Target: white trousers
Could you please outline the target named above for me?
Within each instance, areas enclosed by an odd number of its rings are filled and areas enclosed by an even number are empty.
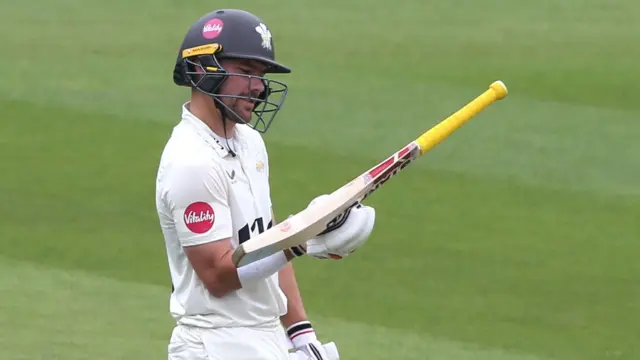
[[[208,329],[181,325],[177,325],[174,329],[168,347],[168,360],[289,360],[288,342],[285,331],[282,327],[266,328],[228,328]]]

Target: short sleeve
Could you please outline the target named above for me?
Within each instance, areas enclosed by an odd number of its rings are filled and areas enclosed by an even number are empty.
[[[167,196],[171,206],[171,210],[177,233],[178,238],[182,246],[192,246],[232,237],[232,224],[226,186],[223,178],[220,173],[220,168],[208,162],[201,164],[195,164],[181,165],[174,168],[167,190]]]

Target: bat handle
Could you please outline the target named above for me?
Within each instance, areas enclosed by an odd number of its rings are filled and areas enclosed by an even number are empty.
[[[416,141],[420,147],[422,153],[429,151],[450,135],[469,120],[494,102],[502,99],[506,97],[508,93],[507,86],[501,81],[494,81],[487,90],[463,107],[419,137]]]

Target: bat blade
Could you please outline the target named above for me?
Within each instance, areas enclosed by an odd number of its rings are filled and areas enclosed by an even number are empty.
[[[233,254],[232,259],[236,266],[242,266],[257,261],[277,252],[302,244],[311,238],[321,233],[333,219],[362,201],[405,167],[414,159],[420,155],[420,147],[416,142],[412,142],[391,156],[335,191],[321,204],[305,209],[273,227],[240,245]]]

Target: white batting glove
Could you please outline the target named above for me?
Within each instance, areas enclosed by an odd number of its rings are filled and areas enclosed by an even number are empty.
[[[339,360],[340,358],[338,353],[337,348],[334,342],[323,344],[323,348],[326,353],[327,357],[321,359],[326,360]],[[303,350],[298,350],[292,353],[289,353],[289,360],[314,360],[319,358],[315,355],[309,356],[309,351]]]
[[[346,212],[333,219],[322,233],[307,241],[305,245],[301,246],[296,250],[318,259],[341,259],[349,255],[363,245],[368,239],[373,229],[375,221],[375,209],[369,206],[359,204]],[[310,202],[309,207],[322,203],[329,195],[322,195],[317,197]]]
[[[323,345],[318,339],[309,321],[301,321],[290,326],[286,330],[287,334],[296,352],[291,358],[298,360],[339,360],[339,355],[337,351],[337,348],[333,342]]]

